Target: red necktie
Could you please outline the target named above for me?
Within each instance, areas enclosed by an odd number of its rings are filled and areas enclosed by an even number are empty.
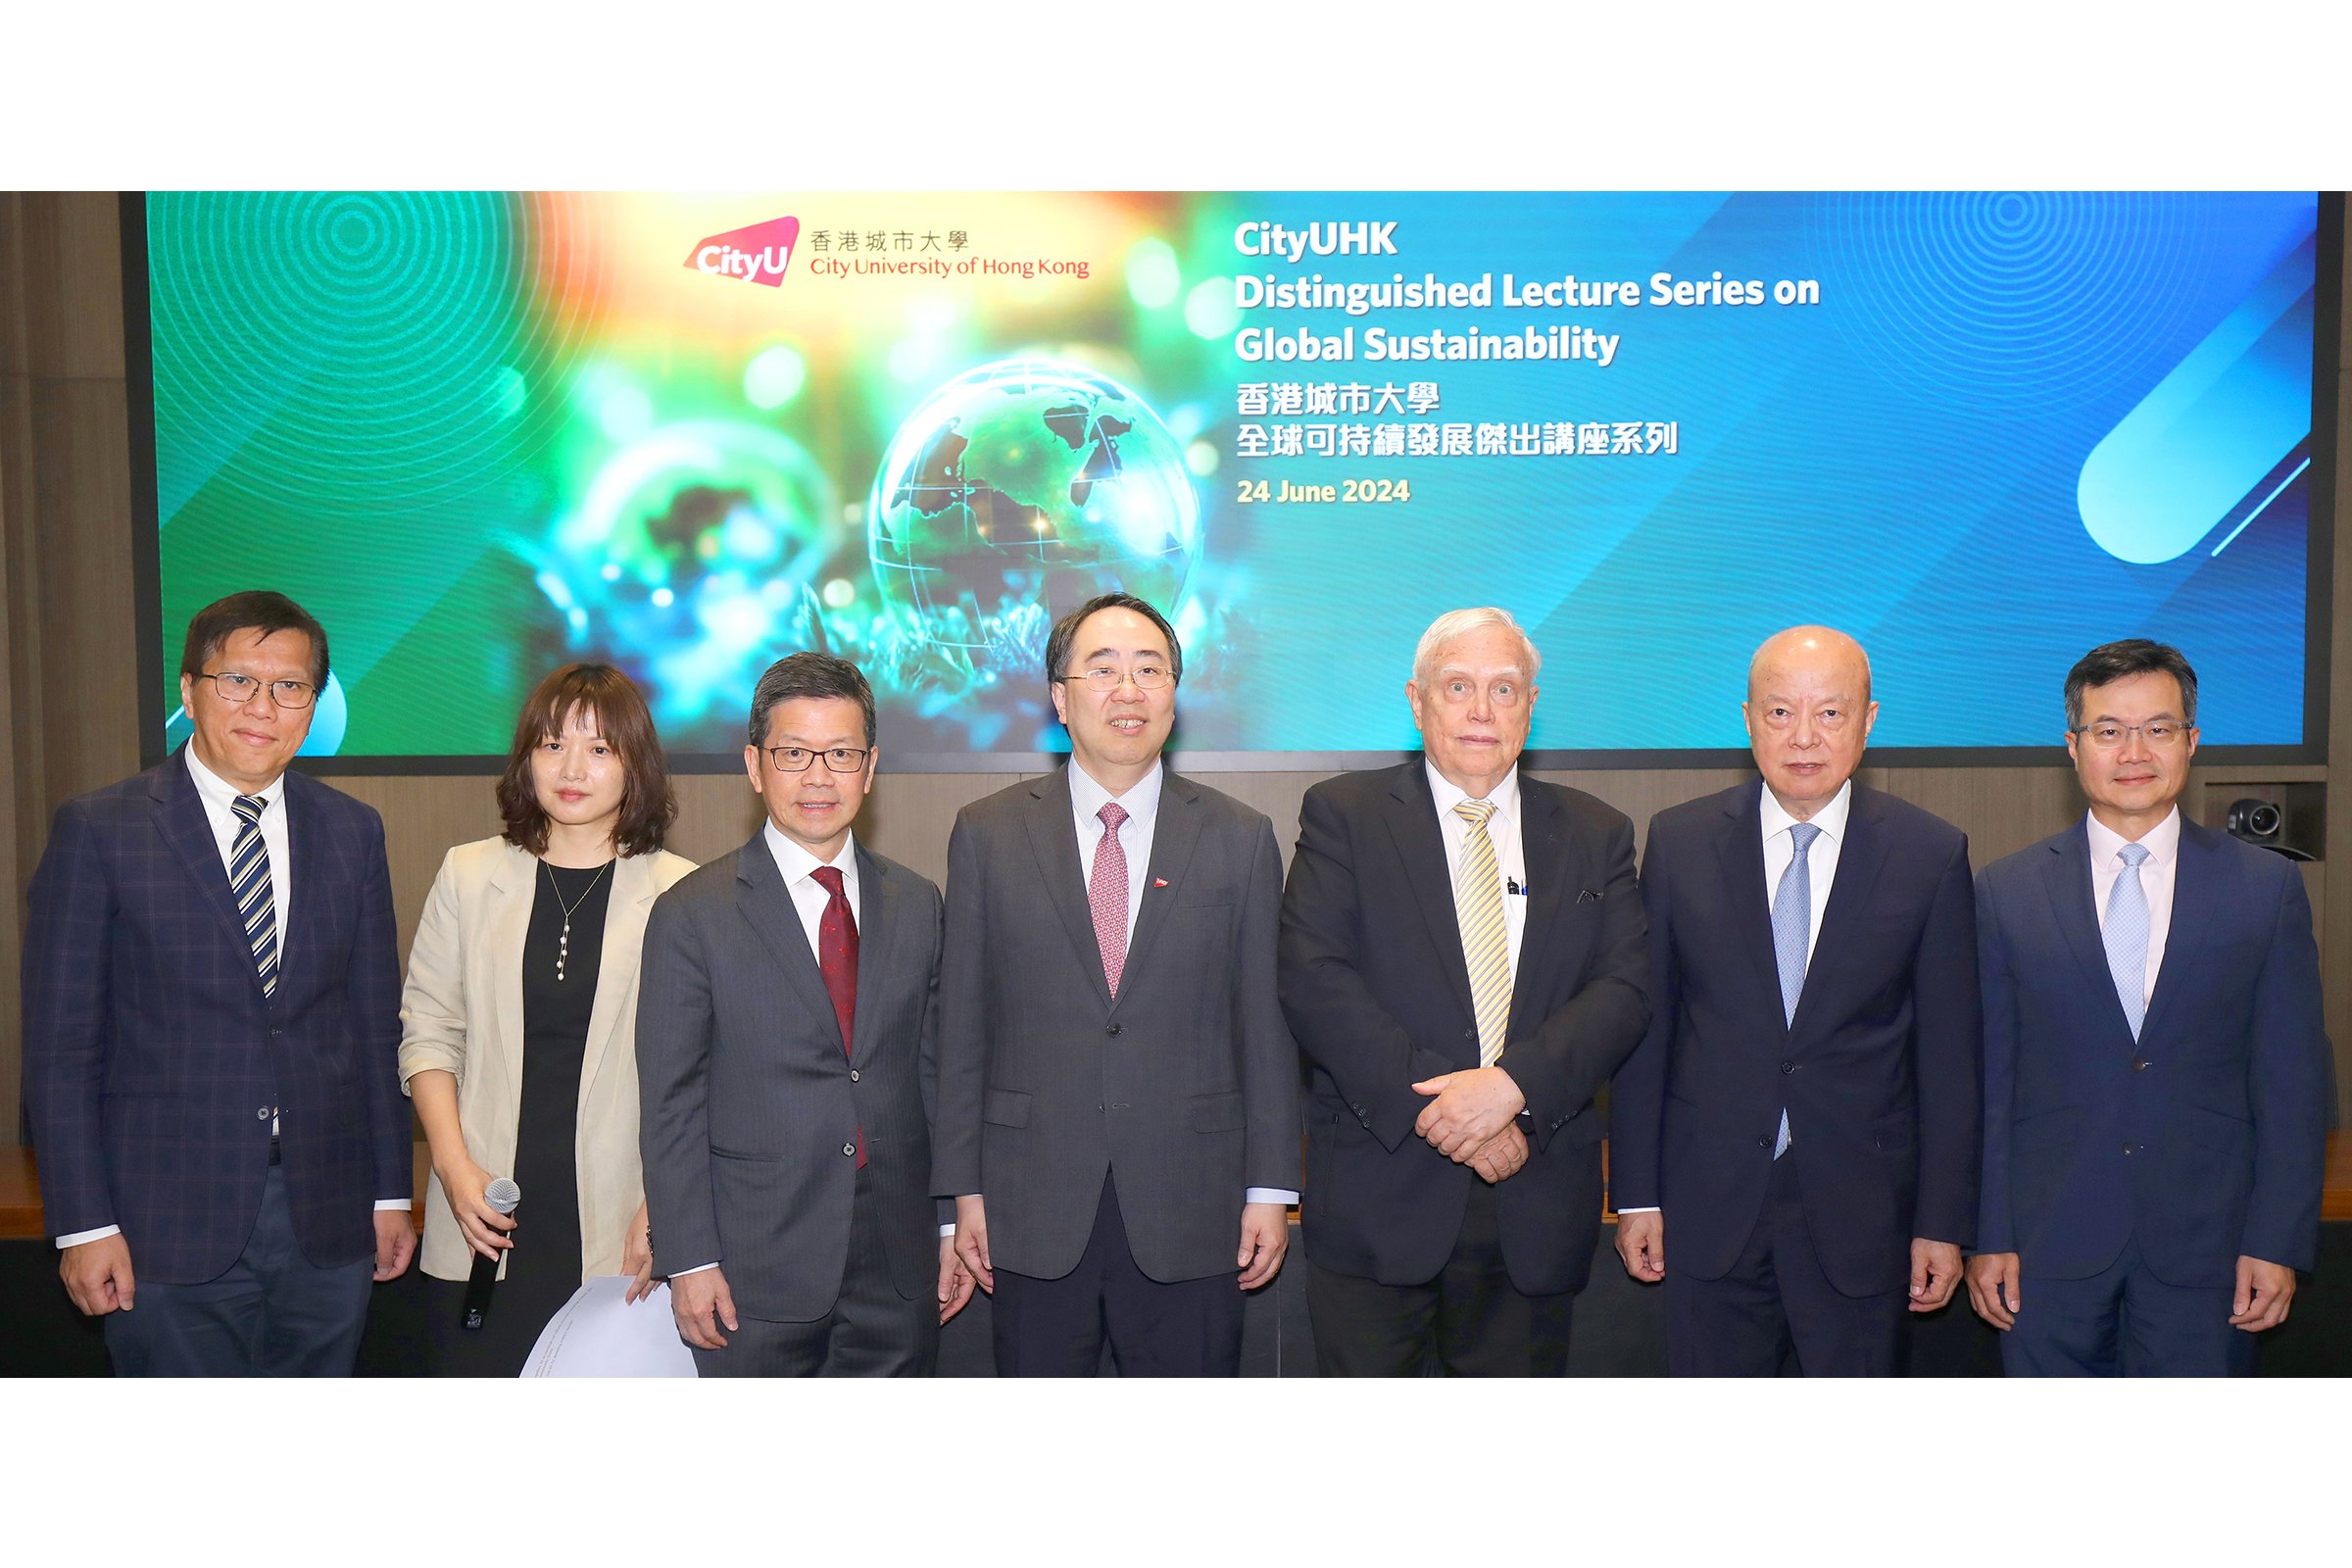
[[[1104,824],[1090,877],[1090,906],[1109,992],[1116,999],[1127,949],[1128,870],[1126,856],[1117,832],[1129,813],[1116,803],[1104,803],[1098,814]]]
[[[858,937],[854,915],[846,896],[842,871],[834,866],[818,866],[809,873],[829,895],[818,928],[818,959],[820,971],[837,1018],[846,1055],[852,1051],[858,956]],[[866,1165],[861,1127],[858,1132],[856,1161],[860,1170]]]

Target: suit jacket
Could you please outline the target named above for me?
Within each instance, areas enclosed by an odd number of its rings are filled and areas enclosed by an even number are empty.
[[[1298,1173],[1298,1060],[1276,998],[1274,966],[1282,866],[1267,818],[1213,789],[1165,771],[1144,894],[1115,1001],[1110,996],[1092,921],[1066,773],[1059,771],[1007,788],[962,808],[951,836],[947,937],[942,982],[941,1100],[933,1164],[935,1193],[985,1196],[993,1264],[1040,1279],[1065,1276],[1082,1256],[1107,1172],[1113,1174],[1134,1262],[1151,1278],[1168,1283],[1234,1271],[1246,1189],[1297,1189]]]
[[[1423,761],[1403,765],[1328,779],[1307,791],[1284,906],[1280,973],[1285,1014],[1311,1067],[1303,1242],[1317,1265],[1390,1285],[1423,1284],[1438,1275],[1455,1246],[1475,1173],[1432,1149],[1412,1128],[1427,1101],[1411,1083],[1479,1065],[1478,1036],[1443,837]],[[1529,902],[1500,1062],[1528,1101],[1519,1124],[1532,1146],[1528,1162],[1496,1189],[1501,1247],[1512,1284],[1531,1296],[1580,1290],[1588,1279],[1601,1216],[1600,1122],[1592,1096],[1640,1040],[1646,1017],[1644,933],[1630,819],[1589,795],[1520,775],[1519,786]]]
[[[1805,1210],[1823,1272],[1846,1296],[1876,1295],[1906,1283],[1913,1237],[1968,1246],[1975,1235],[1981,1136],[1981,1036],[1974,906],[1965,835],[1936,816],[1855,781],[1838,863],[1793,1022],[1785,1018],[1764,879],[1758,780],[1665,810],[1653,818],[1642,873],[1649,929],[1652,1014],[1647,1034],[1613,1085],[1612,1195],[1619,1207],[1662,1206],[1671,1265],[1702,1280],[1722,1277],[1754,1230],[1765,1196],[1780,1114],[1786,1107]]]
[[[643,1103],[641,1145],[657,1272],[720,1262],[739,1312],[767,1321],[808,1322],[829,1313],[843,1289],[858,1177],[854,1154],[862,1129],[871,1200],[881,1205],[889,1279],[902,1298],[929,1297],[936,1288],[938,1248],[929,1177],[941,918],[939,890],[922,876],[858,845],[858,967],[851,1050],[845,1054],[839,1025],[804,927],[763,835],[685,877],[656,902],[647,927],[639,985],[636,1049]]]
[[[461,1128],[468,1156],[494,1175],[515,1169],[523,1043],[522,952],[542,877],[537,858],[499,837],[454,847],[444,858],[413,942],[401,1014],[404,1030],[398,1060],[404,1093],[416,1072],[439,1068],[456,1075]],[[583,1061],[575,1145],[583,1279],[620,1273],[625,1232],[643,1199],[634,1030],[640,950],[654,899],[695,868],[691,860],[659,851],[615,860]],[[473,1257],[435,1174],[429,1175],[421,1263],[426,1274],[445,1280],[467,1279]]]
[[[2329,1069],[2318,957],[2303,882],[2292,862],[2182,819],[2168,942],[2136,1045],[2113,984],[2093,901],[2087,835],[2082,823],[1986,867],[1977,885],[1985,1033],[1984,1174],[1978,1242],[1982,1251],[2017,1251],[2029,1275],[2084,1278],[2109,1266],[2130,1237],[2156,1277],[2179,1287],[2230,1287],[2239,1254],[2310,1270],[2319,1233]]]
[[[180,753],[152,769],[62,806],[30,889],[23,970],[24,1082],[50,1234],[121,1226],[139,1279],[182,1285],[215,1279],[239,1257],[258,1212],[269,1166],[272,1106],[281,1108],[283,1173],[297,1241],[310,1263],[328,1267],[374,1255],[373,1204],[411,1194],[413,1140],[397,1075],[399,966],[381,819],[373,809],[299,772],[285,775],[291,913],[274,997],[265,998],[213,829]]]

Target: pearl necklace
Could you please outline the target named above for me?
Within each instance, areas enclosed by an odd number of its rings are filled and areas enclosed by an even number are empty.
[[[560,981],[564,980],[571,916],[589,898],[607,870],[611,869],[612,861],[602,867],[576,900],[566,904],[550,866],[542,859],[542,868],[563,911],[564,919],[560,935],[556,978]]]

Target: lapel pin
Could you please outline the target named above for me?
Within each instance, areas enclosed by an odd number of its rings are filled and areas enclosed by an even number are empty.
[[[1168,882],[1163,878],[1154,878],[1152,885],[1155,888],[1167,888]]]

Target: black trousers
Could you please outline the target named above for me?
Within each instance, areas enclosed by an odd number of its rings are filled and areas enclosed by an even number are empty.
[[[929,1289],[912,1300],[901,1296],[889,1277],[879,1201],[872,1196],[870,1172],[860,1169],[856,1180],[851,1240],[840,1292],[829,1314],[807,1322],[762,1321],[738,1310],[739,1330],[719,1329],[729,1343],[717,1351],[692,1348],[698,1377],[920,1377],[934,1374],[939,1339],[938,1302]]]
[[[2018,1285],[2019,1306],[2014,1327],[2001,1336],[2002,1359],[2006,1376],[2248,1376],[2255,1370],[2258,1337],[2229,1324],[2234,1287],[2175,1287],[2158,1280],[2143,1264],[2135,1238],[2127,1242],[2114,1262],[2097,1276],[2068,1280],[2023,1275]]]
[[[1520,1292],[1509,1279],[1501,1254],[1496,1190],[1482,1181],[1473,1187],[1454,1249],[1437,1278],[1421,1285],[1391,1286],[1308,1264],[1307,1298],[1320,1376],[1564,1376],[1575,1293],[1533,1296]]]
[[[991,1323],[999,1376],[1090,1377],[1098,1374],[1105,1342],[1122,1377],[1238,1377],[1242,1350],[1244,1300],[1236,1270],[1174,1283],[1152,1280],[1133,1260],[1113,1182],[1107,1172],[1089,1240],[1077,1267],[1058,1279],[1042,1279],[996,1267]],[[1235,1205],[1237,1249],[1240,1233],[1240,1195]]]
[[[1768,1190],[1754,1232],[1729,1271],[1719,1280],[1700,1281],[1673,1267],[1672,1223],[1667,1224],[1668,1266],[1665,1280],[1669,1372],[1678,1376],[1776,1376],[1791,1351],[1803,1376],[1890,1376],[1896,1374],[1908,1300],[1907,1286],[1864,1297],[1845,1296],[1831,1283],[1818,1262],[1792,1157],[1773,1161]]]
[[[295,1236],[281,1167],[270,1166],[252,1233],[234,1264],[215,1280],[197,1284],[169,1284],[138,1279],[135,1247],[132,1257],[135,1307],[105,1315],[105,1340],[116,1376],[182,1377],[271,1376],[347,1377],[353,1370],[367,1318],[373,1269],[372,1256],[330,1267],[317,1267],[303,1255]]]

